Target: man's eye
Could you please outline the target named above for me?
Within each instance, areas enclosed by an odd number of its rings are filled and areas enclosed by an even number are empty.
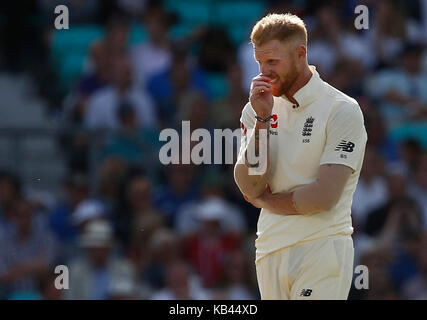
[[[277,62],[277,60],[268,60],[268,63],[271,64],[276,64]]]

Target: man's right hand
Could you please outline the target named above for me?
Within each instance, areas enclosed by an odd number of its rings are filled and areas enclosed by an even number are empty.
[[[254,77],[252,81],[249,100],[253,109],[259,117],[265,118],[271,115],[272,110],[273,106],[273,97],[271,91],[271,82],[270,84],[271,79],[265,75],[259,74],[258,76]]]

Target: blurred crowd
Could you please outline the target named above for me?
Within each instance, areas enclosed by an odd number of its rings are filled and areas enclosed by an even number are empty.
[[[249,40],[250,27],[243,41],[236,44],[227,28],[212,24],[195,26],[182,36],[172,36],[171,31],[186,18],[172,9],[169,1],[98,0],[76,1],[38,0],[21,10],[39,21],[31,31],[22,26],[15,28],[27,36],[20,40],[8,36],[0,69],[12,72],[30,72],[39,86],[39,94],[49,102],[48,115],[59,124],[57,141],[66,159],[68,174],[61,178],[63,190],[52,190],[52,194],[59,195],[54,204],[27,198],[18,172],[0,171],[0,299],[259,299],[254,262],[254,245],[258,210],[243,200],[234,182],[232,165],[161,164],[158,157],[160,148],[159,132],[167,127],[181,130],[181,121],[189,119],[192,129],[239,128],[241,111],[247,100],[251,79],[259,72]],[[352,214],[354,230],[355,265],[366,265],[369,271],[369,290],[351,289],[350,299],[427,299],[427,1],[364,0],[328,1],[258,1],[265,7],[258,18],[269,12],[292,12],[304,18],[309,33],[308,58],[324,80],[356,99],[363,110],[368,137],[364,164],[354,197]],[[82,72],[69,88],[61,89],[50,51],[56,33],[64,31],[53,29],[53,8],[63,2],[70,7],[70,27],[91,24],[104,27],[106,33],[89,44]],[[354,26],[354,6],[364,3],[369,9],[369,30],[357,30]],[[69,290],[56,290],[54,268],[59,264],[69,268]],[[146,39],[130,42],[130,30],[136,25],[146,30]],[[97,145],[97,156],[90,156],[93,142]],[[226,0],[207,0],[215,5]],[[33,41],[25,42],[29,35],[33,35]],[[218,77],[224,87],[216,85]]]

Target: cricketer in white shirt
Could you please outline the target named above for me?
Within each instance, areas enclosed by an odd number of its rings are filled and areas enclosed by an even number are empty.
[[[269,14],[256,23],[251,34],[255,60],[259,63],[260,74],[253,78],[248,103],[243,109],[241,118],[242,138],[240,151],[234,172],[235,180],[245,199],[261,210],[257,226],[256,253],[256,267],[258,283],[262,299],[346,299],[350,289],[353,272],[354,250],[351,235],[353,231],[351,217],[352,200],[362,166],[367,138],[362,112],[356,100],[335,89],[321,79],[315,67],[307,63],[307,32],[303,21],[293,14]],[[253,158],[253,149],[260,159]]]
[[[275,214],[262,207],[257,227],[256,252],[256,262],[277,250],[315,240],[337,236],[350,236],[353,232],[351,213],[352,201],[361,170],[367,137],[364,125],[363,115],[356,100],[337,90],[322,80],[314,67],[310,66],[313,74],[309,82],[295,93],[294,99],[298,102],[298,106],[288,100],[285,96],[275,97],[272,112],[273,117],[270,124],[269,159],[270,168],[267,177],[272,193],[290,192],[302,186],[315,182],[320,164],[341,164],[349,167],[353,170],[336,205],[328,211],[299,215],[285,215]],[[242,111],[241,122],[242,132],[241,151],[245,149],[248,129],[254,128],[256,121],[256,113],[248,102]]]
[[[351,235],[353,231],[351,219],[351,209],[353,194],[357,184],[363,160],[367,136],[364,126],[363,116],[356,100],[342,93],[322,80],[313,66],[314,73],[309,82],[293,96],[300,104],[296,106],[285,97],[274,97],[274,104],[272,112],[273,117],[270,127],[270,169],[268,175],[268,180],[272,193],[289,192],[301,186],[314,182],[320,165],[325,164],[342,164],[352,168],[355,172],[349,178],[339,201],[331,210],[317,213],[301,215],[280,215],[274,214],[263,208],[259,218],[256,245],[257,260],[274,251],[304,241],[312,240],[339,234]],[[255,112],[248,102],[242,112],[241,122],[245,128],[255,128]],[[246,136],[242,128],[242,136],[241,149],[246,145]]]

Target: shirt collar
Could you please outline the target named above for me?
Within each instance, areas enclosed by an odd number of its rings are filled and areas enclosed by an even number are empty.
[[[321,90],[323,86],[323,81],[320,77],[317,71],[315,66],[309,66],[313,73],[309,81],[301,88],[295,93],[293,97],[298,103],[298,106],[288,100],[286,96],[282,96],[285,100],[290,102],[293,110],[299,110],[305,107],[314,101],[318,97]]]

